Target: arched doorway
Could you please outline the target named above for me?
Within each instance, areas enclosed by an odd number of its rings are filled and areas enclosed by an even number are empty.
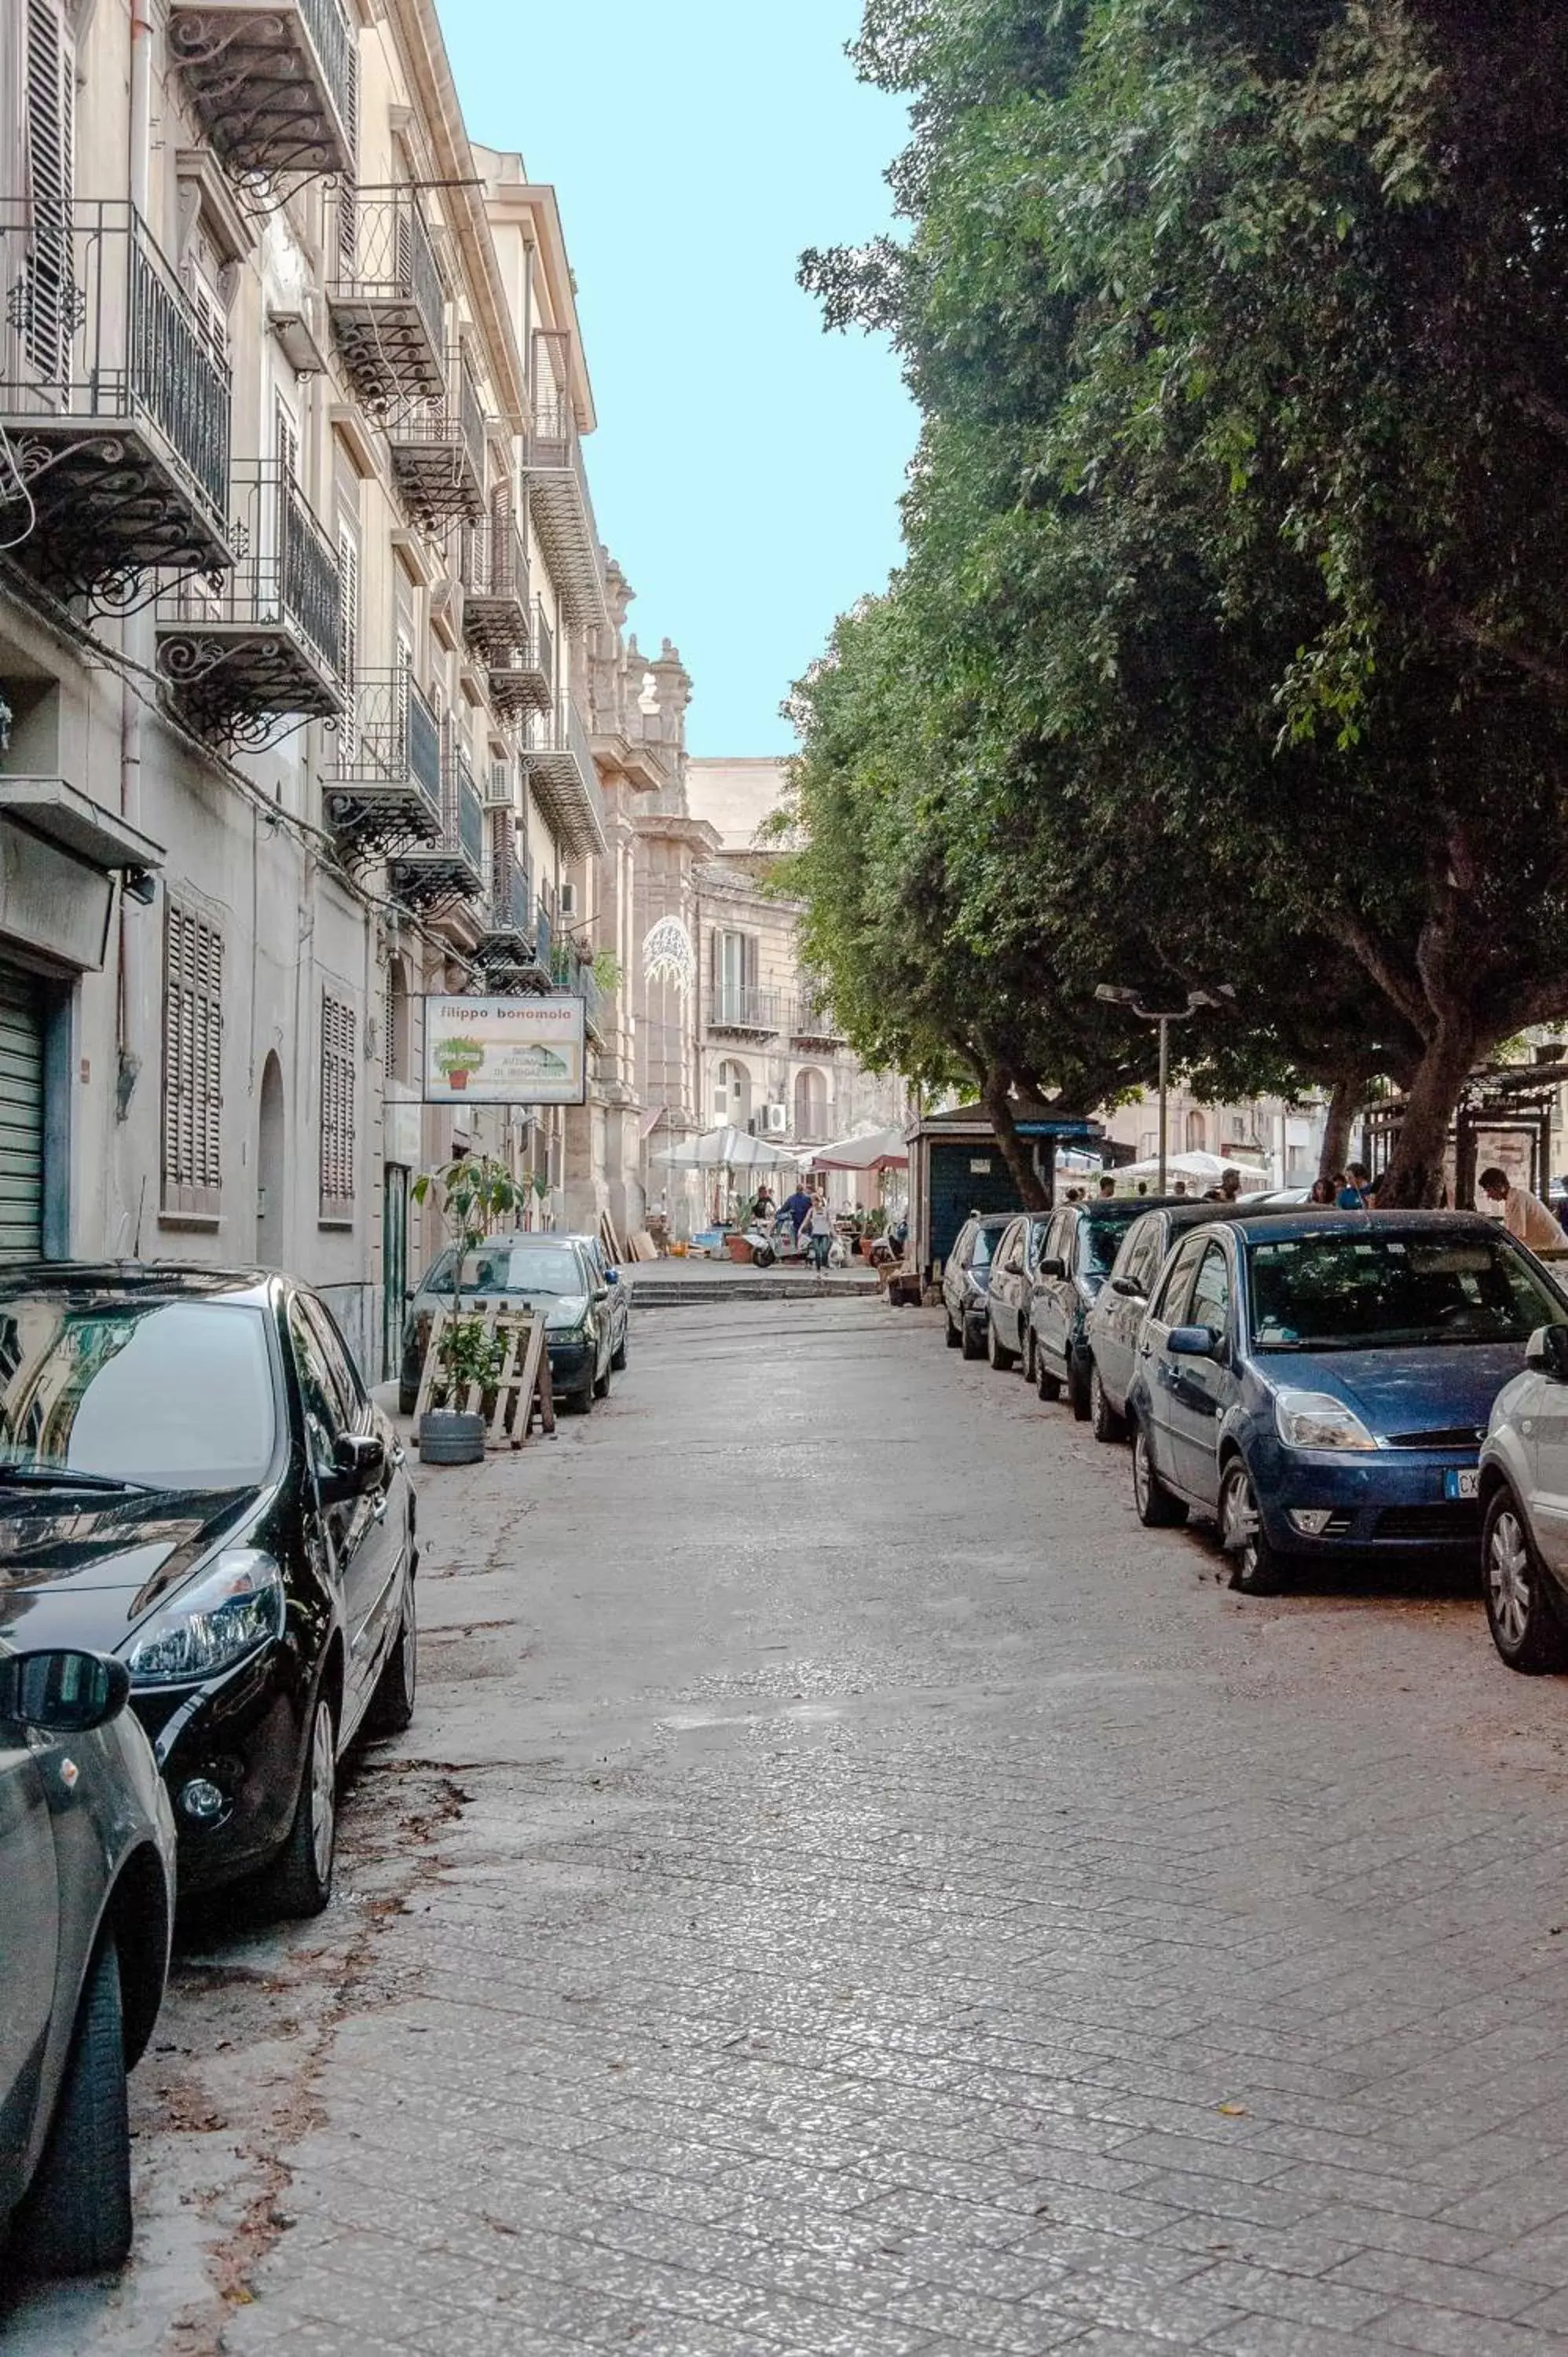
[[[794,1083],[793,1126],[795,1138],[800,1143],[822,1144],[827,1135],[827,1083],[825,1076],[820,1069],[806,1066],[797,1073]]]
[[[1202,1113],[1195,1109],[1188,1112],[1186,1122],[1186,1147],[1188,1152],[1205,1152],[1208,1145],[1206,1120]]]
[[[714,1099],[714,1125],[729,1125],[743,1130],[750,1120],[752,1106],[752,1077],[748,1068],[737,1060],[722,1060],[716,1069]]]
[[[281,1066],[277,1054],[270,1051],[264,1064],[261,1083],[257,1160],[256,1229],[256,1261],[261,1267],[277,1269],[285,1265],[285,1114]]]

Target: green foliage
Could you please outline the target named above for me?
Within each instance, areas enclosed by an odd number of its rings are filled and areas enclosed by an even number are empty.
[[[506,1342],[477,1318],[450,1320],[442,1329],[435,1351],[451,1394],[461,1396],[470,1385],[477,1386],[480,1394],[493,1394],[500,1377],[506,1353]]]
[[[494,1157],[461,1157],[435,1170],[419,1173],[409,1190],[415,1204],[434,1203],[446,1222],[456,1253],[456,1286],[460,1286],[464,1260],[504,1221],[514,1218],[527,1200],[527,1184],[515,1178],[507,1165]],[[493,1391],[501,1371],[505,1350],[479,1315],[456,1315],[459,1292],[454,1289],[454,1313],[443,1324],[435,1350],[449,1396],[462,1394],[468,1384],[477,1384],[481,1393]]]
[[[1236,985],[1236,1018],[1183,1034],[1183,1051],[1217,1088],[1392,1077],[1412,1091],[1391,1200],[1430,1197],[1453,1097],[1474,1060],[1521,1026],[1568,1011],[1568,12],[1531,0],[1484,9],[1419,0],[870,0],[856,63],[911,103],[912,143],[893,175],[908,239],[804,259],[828,319],[891,335],[926,420],[905,511],[908,559],[886,595],[841,619],[826,658],[799,689],[793,886],[809,899],[808,945],[861,1052],[934,1082],[955,1074],[1083,1105],[1142,1077],[1144,1041],[1084,1006],[1101,977],[1178,1001],[1191,983]]]
[[[623,978],[622,963],[614,952],[607,949],[601,949],[595,953],[592,962],[592,971],[598,988],[605,996],[612,996],[620,988]]]

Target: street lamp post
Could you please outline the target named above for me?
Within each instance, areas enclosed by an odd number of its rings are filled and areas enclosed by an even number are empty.
[[[1097,1000],[1123,1006],[1141,1020],[1156,1024],[1158,1036],[1158,1163],[1157,1193],[1162,1196],[1166,1192],[1168,1148],[1169,1028],[1172,1023],[1185,1020],[1203,1007],[1223,1008],[1234,999],[1234,985],[1219,984],[1214,990],[1189,990],[1185,1006],[1160,1009],[1145,1006],[1136,989],[1102,983],[1095,987]]]

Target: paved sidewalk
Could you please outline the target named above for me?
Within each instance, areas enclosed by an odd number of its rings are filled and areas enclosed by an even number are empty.
[[[1202,1537],[1137,1529],[1125,1459],[1010,1379],[943,1351],[939,1318],[854,1302],[662,1312],[634,1326],[631,1369],[606,1407],[522,1456],[424,1480],[425,1691],[411,1742],[372,1754],[349,1810],[345,1889],[323,1922],[188,1949],[160,2054],[138,2074],[143,2223],[139,2261],[116,2291],[45,2295],[0,2327],[7,2355],[545,2357],[622,2350],[665,2357],[929,2357],[1070,2350],[1075,2357],[1530,2357],[1568,2349],[1568,1685],[1509,1678],[1453,1580],[1341,1586],[1266,1604],[1230,1597]]]

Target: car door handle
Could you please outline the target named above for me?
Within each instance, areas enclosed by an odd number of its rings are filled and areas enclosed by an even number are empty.
[[[384,1519],[388,1510],[388,1493],[383,1490],[373,1501],[371,1510],[372,1518],[381,1521]]]

